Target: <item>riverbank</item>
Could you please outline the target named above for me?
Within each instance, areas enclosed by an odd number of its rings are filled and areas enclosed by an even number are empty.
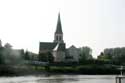
[[[77,66],[46,66],[48,67],[38,66],[25,65],[11,66],[7,65],[5,66],[0,66],[0,76],[13,76],[28,75],[40,75],[44,74],[49,75],[59,74],[60,75],[64,74],[71,75],[116,75],[120,74],[120,71],[117,69],[109,66],[99,65],[101,66],[93,65],[83,65],[79,66],[81,65]]]

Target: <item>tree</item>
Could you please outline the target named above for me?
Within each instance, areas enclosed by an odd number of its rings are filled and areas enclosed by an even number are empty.
[[[49,62],[53,62],[54,60],[54,58],[52,54],[50,53],[52,52],[45,52],[47,53],[43,53],[39,54],[39,59],[40,61]]]
[[[80,61],[83,62],[81,61],[92,59],[92,49],[91,48],[86,46],[87,47],[84,47],[80,48]]]
[[[102,51],[98,57],[98,60],[106,61],[110,61],[111,60],[111,56],[107,55],[105,55]]]
[[[4,48],[11,49],[12,49],[12,45],[10,43],[6,43],[4,46]]]
[[[102,57],[110,60],[111,61],[116,62],[120,63],[118,62],[123,63],[125,63],[125,47],[120,47],[122,48],[118,47],[116,48],[108,48],[104,49],[104,57]]]
[[[4,64],[4,60],[3,53],[3,48],[0,48],[0,64]]]
[[[26,51],[24,55],[24,59],[26,60],[30,60],[30,56],[28,51]]]

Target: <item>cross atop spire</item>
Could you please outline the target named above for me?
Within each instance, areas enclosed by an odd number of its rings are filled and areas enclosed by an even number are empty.
[[[60,34],[64,33],[62,31],[61,18],[60,17],[60,13],[59,11],[58,18],[57,24],[56,31],[55,33]]]

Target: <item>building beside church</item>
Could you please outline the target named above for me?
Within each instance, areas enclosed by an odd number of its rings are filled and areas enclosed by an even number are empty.
[[[71,46],[70,47],[66,49],[66,61],[69,62],[79,62],[80,54],[80,50],[73,45]]]
[[[54,62],[58,62],[71,61],[78,61],[79,59],[79,53],[78,49],[74,46],[69,47],[71,48],[66,49],[66,44],[64,42],[63,38],[63,34],[61,22],[60,14],[59,12],[58,17],[56,29],[54,36],[54,41],[52,42],[40,42],[39,47],[39,56],[43,56],[41,55],[48,52],[51,53],[54,58]]]

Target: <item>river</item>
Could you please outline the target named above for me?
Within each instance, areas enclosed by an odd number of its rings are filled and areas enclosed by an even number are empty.
[[[115,77],[117,76],[113,75],[52,75],[48,76],[42,75],[40,76],[24,76],[10,77],[0,77],[0,83],[115,83]],[[123,82],[124,83],[125,83],[125,81]]]

